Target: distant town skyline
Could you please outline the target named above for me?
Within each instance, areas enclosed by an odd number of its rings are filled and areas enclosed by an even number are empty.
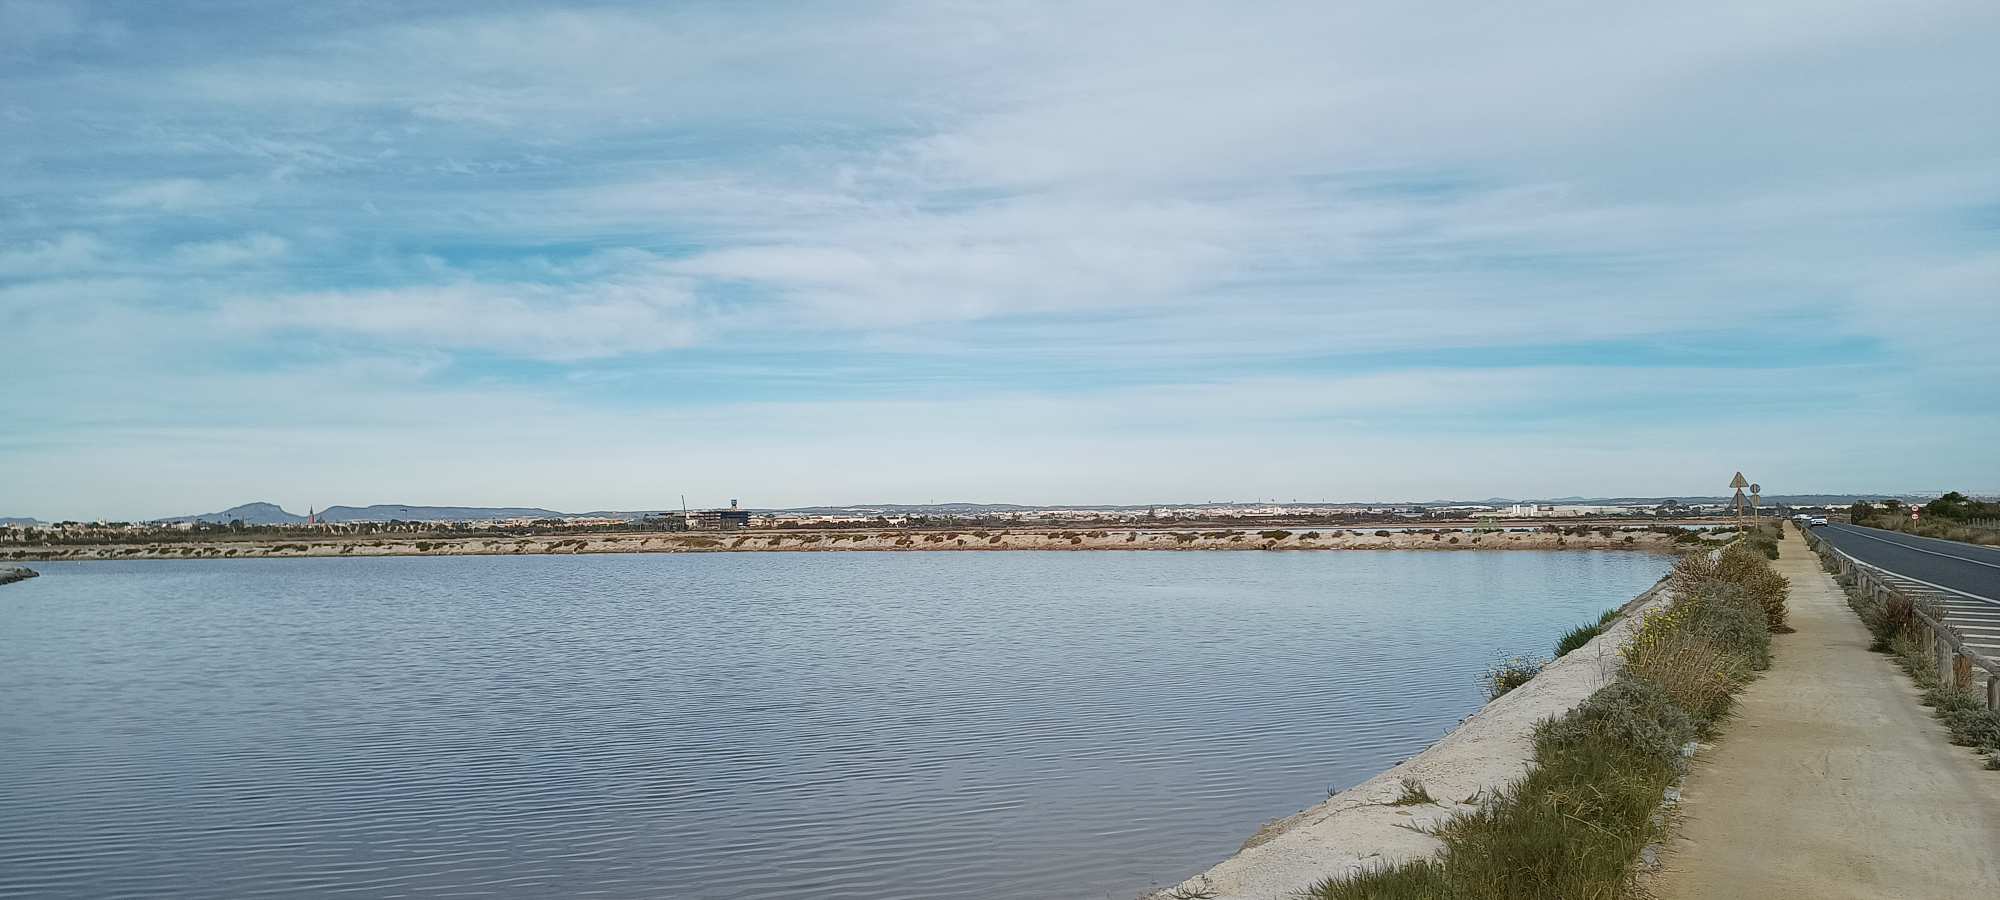
[[[2000,430],[2000,86],[1992,76],[2000,6],[1981,0],[1603,6],[1371,4],[649,4],[612,2],[239,4],[5,0],[0,13],[0,517],[158,519],[241,502],[519,504],[573,510],[745,502],[760,507],[935,501],[1145,503],[1188,498],[1713,495],[1740,469],[1774,492],[1992,488]]]
[[[1200,508],[1255,509],[1259,508],[1418,507],[1450,508],[1484,506],[1517,512],[1529,504],[1651,506],[1681,502],[1691,505],[1727,506],[1731,498],[1725,493],[1568,495],[1564,496],[1445,496],[1361,499],[1345,498],[1252,498],[1148,501],[1135,503],[1068,501],[1033,503],[970,500],[909,502],[891,501],[766,505],[741,504],[743,510],[788,513],[809,510],[887,510],[902,513],[950,512],[953,508],[989,508],[1005,510],[1155,510],[1169,513]],[[724,502],[581,508],[528,507],[517,504],[482,505],[460,504],[343,504],[299,507],[268,501],[252,501],[203,511],[157,516],[65,516],[43,517],[0,516],[0,526],[22,522],[105,521],[144,522],[176,520],[229,521],[233,517],[254,523],[290,517],[302,520],[347,521],[517,519],[543,516],[591,516],[609,514],[673,513],[685,508],[693,510],[735,508],[737,499]],[[1761,501],[1766,509],[1789,502],[1817,503],[1828,497],[1845,504],[1852,498],[1931,498],[1945,492],[1941,489],[1896,491],[1767,493]],[[1975,496],[2000,497],[2000,491],[1962,491]]]

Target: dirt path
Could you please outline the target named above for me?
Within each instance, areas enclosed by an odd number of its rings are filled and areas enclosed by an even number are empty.
[[[1949,745],[1946,731],[1917,700],[1918,692],[1886,656],[1866,652],[1870,637],[1845,604],[1844,595],[1798,536],[1788,530],[1777,567],[1791,582],[1790,621],[1798,633],[1779,638],[1773,668],[1743,694],[1736,718],[1718,746],[1700,755],[1685,787],[1681,828],[1650,887],[1663,900],[1878,898],[1963,898],[2000,896],[2000,772],[1984,771],[1971,751]]]

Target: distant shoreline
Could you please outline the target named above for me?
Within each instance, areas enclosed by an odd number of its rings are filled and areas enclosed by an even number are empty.
[[[999,551],[1020,550],[1264,551],[1325,550],[1446,550],[1575,549],[1674,552],[1677,546],[1671,535],[1648,531],[1591,530],[1581,534],[1461,529],[1412,530],[1312,528],[1251,530],[1210,528],[1191,530],[1145,529],[979,529],[963,531],[854,530],[834,531],[615,533],[570,537],[557,535],[415,539],[364,536],[310,540],[170,542],[19,547],[0,551],[9,562],[102,560],[412,556],[531,555],[606,553]]]

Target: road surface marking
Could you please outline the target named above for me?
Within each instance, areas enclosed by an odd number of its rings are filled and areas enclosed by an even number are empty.
[[[1876,564],[1868,563],[1855,559],[1854,561],[1892,576],[1896,578],[1923,585],[1938,590],[1985,602],[1989,604],[2000,605],[2000,600],[1937,584],[1898,573]]]
[[[1926,549],[1917,546],[1879,537],[1849,527],[1840,529],[1841,533],[1851,533],[1861,537],[1889,544],[1913,551],[1967,562],[1991,568],[2000,569],[2000,564],[1950,554]]]

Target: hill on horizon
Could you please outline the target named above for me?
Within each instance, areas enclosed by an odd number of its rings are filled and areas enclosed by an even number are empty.
[[[377,504],[366,506],[334,505],[318,511],[318,520],[327,523],[379,523],[393,521],[485,521],[502,519],[583,517],[636,519],[663,513],[659,510],[599,510],[575,514],[536,507],[431,506],[395,504]],[[1236,507],[1269,505],[1271,501],[1225,501],[1196,503],[1112,504],[1029,504],[954,502],[923,504],[871,503],[775,508],[745,507],[753,512],[822,515],[989,514],[1054,509],[1144,510],[1153,507],[1230,509]],[[1492,497],[1481,500],[1382,501],[1288,501],[1279,505],[1351,507],[1484,505],[1501,506],[1515,503],[1588,504],[1651,506],[1670,499],[1692,504],[1728,503],[1727,496],[1685,496],[1516,499]],[[239,519],[249,525],[304,525],[308,516],[290,512],[273,503],[258,501],[215,512],[150,520],[159,523],[201,522],[221,525]],[[1764,505],[1843,505],[1859,500],[1877,500],[1889,497],[1916,499],[1922,495],[1873,494],[1776,494],[1763,496]],[[0,518],[0,524],[30,525],[38,523],[32,518]]]
[[[317,512],[318,520],[325,523],[411,521],[472,521],[526,517],[561,517],[568,514],[540,508],[415,506],[396,504],[377,504],[363,507],[335,505]],[[200,522],[218,524],[239,520],[248,525],[283,525],[304,524],[309,517],[287,511],[269,502],[251,502],[215,512],[153,520],[164,523]]]

